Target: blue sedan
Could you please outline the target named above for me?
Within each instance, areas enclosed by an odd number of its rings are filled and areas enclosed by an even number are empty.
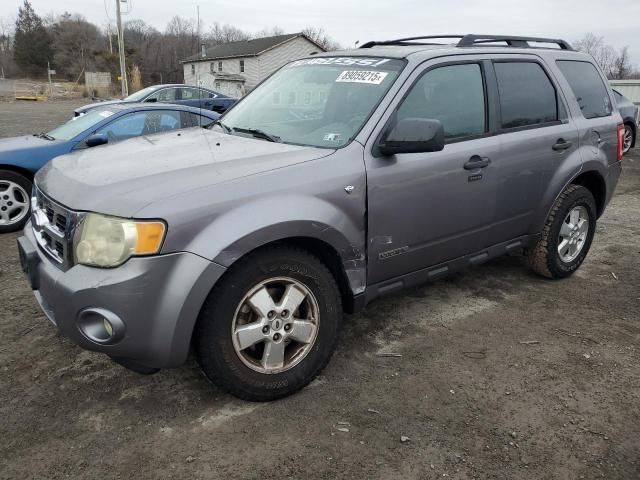
[[[74,112],[75,116],[83,115],[92,109],[105,105],[128,103],[165,103],[196,107],[206,110],[214,111],[218,113],[223,113],[235,103],[237,99],[233,98],[203,87],[195,87],[182,84],[164,84],[147,87],[120,100],[110,100],[88,104],[78,108]]]
[[[53,158],[73,151],[116,142],[139,136],[152,134],[185,128],[209,125],[219,117],[218,113],[185,106],[164,104],[112,104],[93,109],[86,114],[75,118],[50,132],[21,137],[0,139],[0,233],[15,231],[23,227],[29,217],[30,207],[30,196],[34,174],[46,163]]]

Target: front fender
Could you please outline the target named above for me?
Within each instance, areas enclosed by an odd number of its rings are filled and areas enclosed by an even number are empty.
[[[322,241],[333,249],[340,258],[353,294],[361,293],[364,289],[366,276],[366,261],[364,251],[364,226],[357,223],[335,205],[324,199],[296,194],[261,198],[234,208],[217,217],[213,222],[200,231],[187,247],[188,251],[195,253],[228,268],[240,258],[258,247],[280,240],[295,238],[308,238]]]

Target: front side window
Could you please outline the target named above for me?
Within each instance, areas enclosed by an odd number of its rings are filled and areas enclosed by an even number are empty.
[[[558,121],[558,107],[556,90],[540,65],[534,62],[499,62],[494,64],[497,80],[500,99],[501,123],[502,128],[506,129],[530,126]]]
[[[146,101],[153,100],[160,102],[173,102],[176,100],[176,96],[177,88],[166,88],[161,90],[160,90],[154,94],[149,97]]]
[[[182,128],[182,124],[179,111],[168,111],[154,110],[152,111],[137,112],[125,115],[98,130],[96,133],[106,134],[110,142],[115,142],[124,140],[142,135],[149,135],[175,129]]]
[[[483,134],[486,130],[486,113],[483,77],[480,64],[461,64],[439,67],[429,71],[425,74],[415,83],[397,111],[398,120],[406,118],[418,118],[439,120],[442,124],[445,132],[445,138],[454,139]]]
[[[564,61],[556,61],[559,68],[568,82],[579,105],[583,115],[587,119],[610,116],[613,110],[610,98],[606,87],[600,75],[594,65],[588,62],[582,61]]]
[[[260,85],[224,116],[223,123],[230,128],[261,130],[279,138],[283,143],[331,148],[340,148],[348,144],[359,131],[398,77],[405,64],[403,60],[376,57],[315,57],[295,61],[285,66]]]

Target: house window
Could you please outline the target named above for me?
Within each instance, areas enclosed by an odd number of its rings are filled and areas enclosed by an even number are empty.
[[[215,65],[212,61],[212,63],[210,63],[210,73],[215,73]]]
[[[195,64],[191,64],[191,74],[194,75],[195,75]]]
[[[273,104],[275,105],[279,105],[280,103],[280,92],[277,91],[273,93]]]
[[[240,70],[241,73],[244,73],[245,69],[245,65],[244,60],[240,60],[239,62]]]
[[[288,101],[289,105],[292,105],[296,103],[296,93],[297,92],[293,91],[289,93],[289,96]]]
[[[218,80],[215,84],[215,86],[216,90],[220,90],[221,86],[221,85],[219,81]]]
[[[306,105],[310,105],[312,100],[312,92],[310,91],[306,91],[304,97],[304,104]]]
[[[221,72],[222,72],[223,68],[223,63],[224,62],[220,61],[218,63],[218,71]]]

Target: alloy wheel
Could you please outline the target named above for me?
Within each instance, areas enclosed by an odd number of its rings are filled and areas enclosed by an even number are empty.
[[[625,125],[623,145],[623,152],[626,153],[630,150],[633,142],[633,133],[631,127]]]
[[[561,260],[566,263],[574,261],[580,254],[586,242],[589,231],[589,217],[587,209],[583,206],[579,205],[571,209],[565,218],[560,231],[557,250]]]
[[[0,180],[0,225],[5,226],[13,225],[22,221],[29,214],[29,197],[25,189],[17,183],[7,180]]]
[[[319,325],[319,305],[312,292],[302,283],[292,278],[276,277],[262,282],[250,290],[243,298],[237,308],[232,323],[232,336],[235,352],[245,365],[255,371],[265,374],[281,373],[292,368],[303,360],[310,352],[317,337]]]

